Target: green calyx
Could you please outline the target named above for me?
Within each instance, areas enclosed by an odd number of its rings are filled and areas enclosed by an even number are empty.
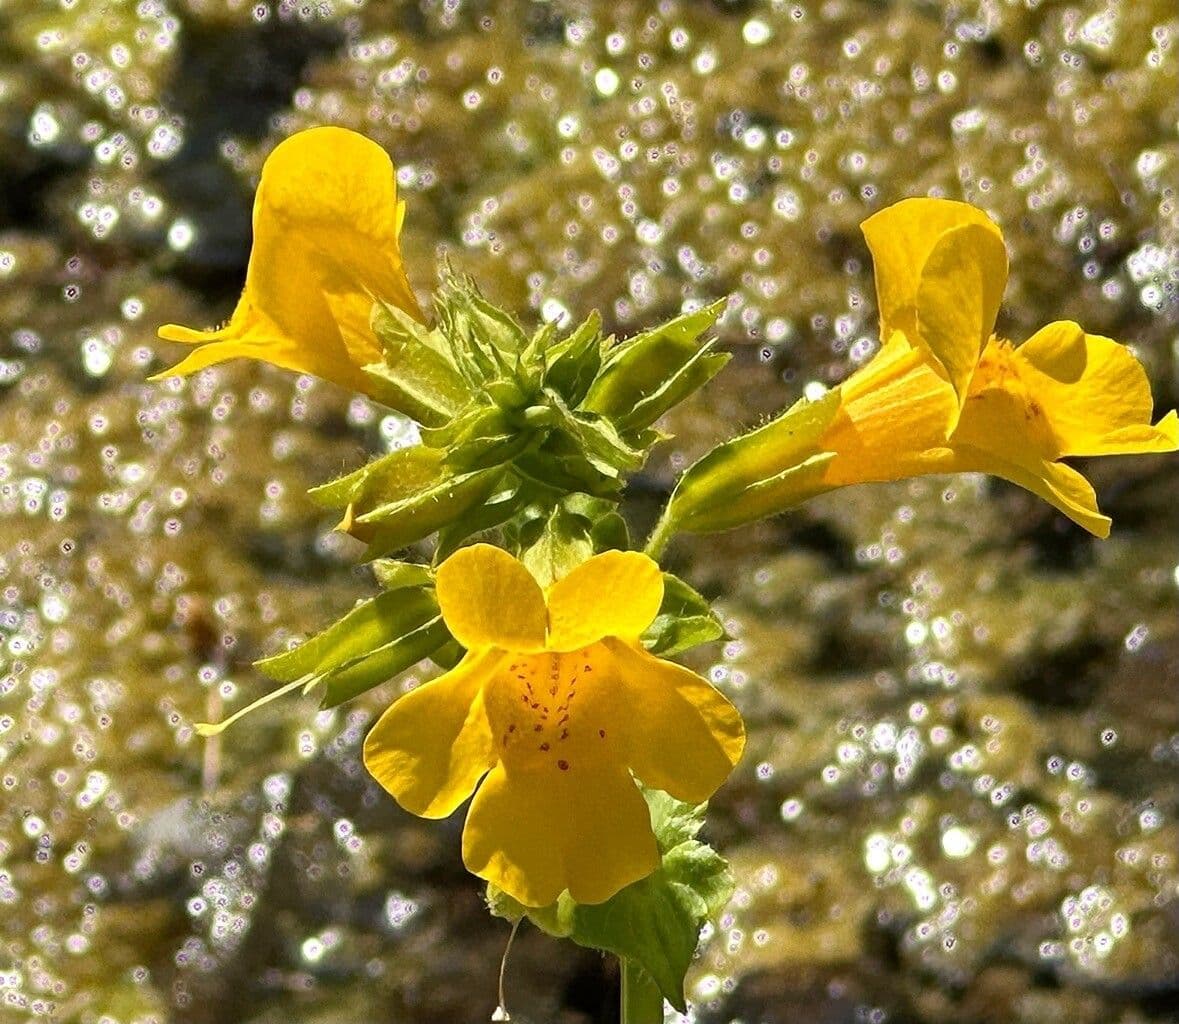
[[[626,475],[641,467],[651,447],[664,438],[651,425],[710,379],[729,358],[700,340],[724,310],[721,302],[681,316],[655,329],[621,341],[604,335],[596,312],[566,335],[550,322],[529,333],[514,318],[484,298],[470,279],[448,272],[435,299],[436,325],[429,329],[391,305],[375,302],[371,321],[385,358],[363,369],[379,399],[420,424],[421,445],[390,453],[310,493],[316,502],[345,511],[339,527],[368,543],[367,558],[379,557],[439,533],[439,553],[447,553],[472,534],[503,525],[528,508],[552,509],[563,495],[575,493],[617,502]]]

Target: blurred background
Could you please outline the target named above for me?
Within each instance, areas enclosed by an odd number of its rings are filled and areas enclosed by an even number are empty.
[[[291,131],[326,122],[361,130],[390,150],[409,209],[403,240],[410,279],[426,298],[441,255],[475,275],[488,294],[535,321],[601,311],[609,329],[628,334],[697,302],[732,296],[720,333],[735,356],[728,370],[665,426],[676,435],[634,485],[628,507],[642,530],[681,467],[711,444],[862,364],[878,346],[870,261],[857,224],[904,195],[940,194],[981,204],[1002,224],[1013,264],[999,331],[1018,342],[1048,320],[1067,317],[1130,344],[1150,371],[1160,414],[1179,400],[1179,13],[1173,0],[762,0],[612,0],[0,0],[0,1020],[128,1024],[325,1024],[489,1020],[507,925],[489,918],[459,859],[460,818],[435,824],[407,817],[366,778],[358,744],[397,683],[328,714],[295,697],[270,706],[212,743],[196,737],[190,723],[223,716],[268,688],[249,662],[323,626],[375,587],[355,545],[304,498],[304,489],[406,438],[413,426],[325,383],[241,362],[154,387],[143,380],[181,354],[153,336],[162,321],[211,326],[229,314],[244,277],[253,186],[264,154]],[[1087,463],[1115,532],[1099,543],[1029,494],[990,478],[940,478],[836,492],[772,523],[673,545],[670,566],[718,601],[733,639],[694,658],[747,714],[752,738],[744,763],[713,803],[708,835],[733,861],[739,888],[688,978],[693,1020],[749,1024],[899,1022],[1161,1023],[1179,1016],[1179,463],[1147,457]],[[614,965],[523,927],[507,969],[513,1019],[577,1024],[614,1019]]]

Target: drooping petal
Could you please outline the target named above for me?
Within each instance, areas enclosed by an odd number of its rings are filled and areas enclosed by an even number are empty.
[[[335,127],[320,127],[298,133],[276,146],[264,165],[254,205],[254,237],[244,291],[228,324],[216,331],[197,331],[173,324],[159,328],[160,338],[203,346],[155,378],[189,373],[239,355],[262,360],[293,371],[310,373],[358,391],[370,392],[371,386],[359,368],[380,358],[380,347],[368,323],[375,296],[422,318],[404,273],[397,239],[402,213],[397,199],[393,165],[382,148],[359,134]]]
[[[471,872],[498,886],[525,906],[548,906],[567,888],[577,904],[603,903],[621,889],[651,873],[660,862],[647,804],[625,769],[599,769],[589,774],[573,770],[557,774],[528,771],[509,772],[501,763],[487,776],[472,802],[463,836],[463,859]]]
[[[1056,457],[1174,451],[1179,444],[1179,431],[1174,410],[1156,425],[1150,424],[1153,405],[1147,372],[1128,348],[1107,337],[1086,334],[1076,323],[1062,321],[1046,325],[1013,352],[1013,359],[1019,361],[1028,392],[1043,411],[1055,440]]]
[[[516,651],[538,651],[545,646],[546,612],[544,593],[522,563],[502,549],[486,544],[476,544],[460,549],[444,561],[436,573],[437,596],[444,620],[456,640],[469,649],[493,647]]]
[[[746,734],[739,711],[706,680],[685,668],[653,656],[622,641],[606,641],[615,658],[626,706],[633,710],[627,725],[629,765],[637,777],[649,786],[663,790],[678,799],[694,803],[707,800],[725,780],[742,755]]]
[[[968,204],[942,199],[912,198],[893,205],[867,219],[861,226],[873,258],[883,340],[899,329],[915,342],[925,346],[944,369],[961,402],[980,350],[992,331],[1007,278],[1007,258],[1000,231],[984,212]]]
[[[608,551],[594,556],[574,569],[550,588],[547,595],[549,635],[547,645],[551,650],[568,651],[587,646],[606,636],[637,638],[655,618],[663,598],[663,582],[661,570],[652,559],[638,552]]]
[[[469,653],[452,671],[413,690],[396,700],[384,713],[365,739],[363,757],[368,772],[409,812],[433,819],[449,815],[471,794],[480,779],[494,764],[492,737],[484,708],[482,690],[503,656],[500,652]]]
[[[1112,520],[1099,511],[1094,490],[1087,480],[1077,471],[1062,463],[1038,459],[1032,454],[1019,459],[1007,458],[993,451],[960,444],[945,453],[942,472],[983,472],[1003,478],[1041,497],[1083,528],[1101,539],[1109,536]]]

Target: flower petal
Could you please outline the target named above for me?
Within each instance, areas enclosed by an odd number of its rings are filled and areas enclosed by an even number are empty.
[[[988,220],[983,223],[964,224],[943,234],[930,252],[922,270],[916,298],[917,338],[926,346],[944,369],[961,405],[983,348],[992,333],[1006,282],[1008,267],[1006,250],[997,227]]]
[[[522,563],[502,549],[486,544],[476,544],[461,549],[444,561],[436,573],[437,598],[446,624],[457,641],[469,649],[493,647],[517,651],[536,651],[544,648],[546,620],[545,599],[540,587]]]
[[[382,148],[359,134],[335,127],[320,127],[298,133],[276,146],[265,163],[255,200],[253,219],[254,237],[244,291],[228,325],[216,331],[197,331],[171,324],[159,329],[160,338],[205,346],[157,377],[185,374],[240,355],[258,359],[298,372],[307,372],[363,392],[370,386],[359,368],[380,358],[380,347],[368,324],[374,297],[380,297],[421,319],[421,314],[404,273],[397,238],[401,217],[392,162]]]
[[[823,450],[835,453],[823,476],[823,490],[845,485],[901,479],[925,472],[924,452],[944,445],[958,406],[951,387],[906,336],[897,331],[868,363],[840,385],[840,408],[818,442]]]
[[[627,725],[630,768],[646,785],[660,789],[681,800],[698,803],[709,798],[722,784],[741,757],[745,742],[745,730],[740,714],[729,701],[706,680],[686,668],[655,657],[624,642],[610,640],[605,642],[614,655],[625,696],[624,705],[633,710]]]
[[[945,472],[982,472],[1001,477],[1038,495],[1087,531],[1102,539],[1109,537],[1111,519],[1099,512],[1094,489],[1081,474],[1065,464],[1036,458],[1034,454],[1026,455],[1017,462],[988,450],[956,444],[952,454],[946,462]]]
[[[1042,407],[1056,441],[1056,456],[1173,452],[1179,444],[1174,411],[1153,427],[1150,423],[1153,405],[1149,381],[1143,367],[1128,348],[1107,337],[1086,334],[1077,324],[1065,320],[1044,326],[1014,352],[1014,358],[1021,361],[1026,388]]]
[[[622,770],[600,770],[588,773],[509,772],[500,764],[486,778],[472,802],[463,836],[463,859],[469,870],[499,887],[525,906],[548,906],[566,889],[578,904],[602,903],[622,888],[652,873],[660,861],[646,803],[629,774]]]
[[[467,655],[452,671],[413,690],[396,700],[384,713],[365,739],[363,757],[367,770],[408,812],[435,819],[449,815],[471,794],[481,777],[495,764],[491,734],[483,704],[482,689],[504,655],[499,652]]]
[[[881,338],[887,338],[897,329],[915,339],[918,335],[917,323],[918,291],[930,256],[941,239],[953,229],[974,225],[994,234],[1002,246],[1000,231],[984,212],[968,204],[944,199],[918,197],[904,200],[882,210],[863,222],[861,227],[874,261],[875,277],[881,323]],[[994,264],[990,272],[1001,277],[998,290],[1001,295],[1006,277],[1006,258],[1004,253],[1002,265]]]
[[[547,645],[550,650],[565,651],[579,649],[607,636],[637,638],[655,618],[663,598],[663,579],[658,564],[640,552],[608,551],[591,558],[574,569],[550,588],[547,595],[549,636]]]

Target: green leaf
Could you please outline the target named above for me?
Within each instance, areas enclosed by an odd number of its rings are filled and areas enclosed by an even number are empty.
[[[319,681],[325,686],[321,709],[333,708],[376,686],[380,685],[433,654],[451,639],[449,632],[439,616],[362,657],[324,674]]]
[[[658,615],[642,636],[643,643],[651,652],[662,657],[669,657],[699,645],[721,639],[725,636],[724,627],[713,612],[707,600],[686,583],[670,573],[664,573],[664,597]]]
[[[644,791],[652,814],[652,824],[662,859],[654,874],[621,890],[607,902],[596,905],[576,905],[565,892],[550,908],[525,908],[495,886],[488,886],[488,905],[492,912],[513,921],[526,915],[540,928],[553,936],[568,937],[581,945],[610,952],[639,965],[657,985],[665,999],[681,1012],[686,1012],[683,984],[704,923],[718,914],[732,894],[733,881],[726,862],[714,850],[694,838],[702,825],[705,805],[686,805],[657,790]]]
[[[671,496],[665,517],[676,530],[712,533],[786,511],[823,490],[822,479],[826,464],[834,455],[822,450],[822,435],[840,409],[841,394],[837,387],[816,401],[800,400],[783,414],[758,429],[726,442],[709,452],[683,474]]]
[[[374,305],[371,322],[373,330],[382,346],[384,361],[364,366],[363,371],[376,389],[378,400],[428,426],[440,426],[456,415],[470,401],[470,390],[455,366],[437,347],[426,340],[430,335],[421,325],[399,309],[378,300]]]
[[[408,588],[385,592],[360,603],[337,622],[292,649],[255,662],[255,667],[269,677],[280,682],[289,682],[308,676],[317,676],[367,655],[419,627],[438,615],[438,604],[431,589]]]

